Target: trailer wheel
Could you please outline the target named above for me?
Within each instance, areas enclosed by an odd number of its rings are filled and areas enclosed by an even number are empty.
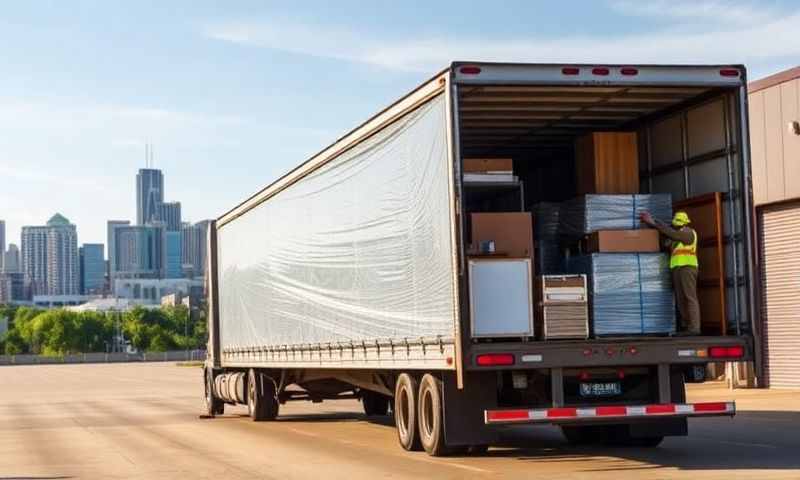
[[[430,374],[425,374],[420,381],[418,399],[418,425],[420,440],[425,451],[432,456],[441,456],[449,453],[445,442],[444,431],[444,423],[442,403],[442,385],[440,380]]]
[[[224,414],[224,402],[213,395],[213,371],[210,369],[204,369],[204,401],[207,415],[211,417]]]
[[[248,373],[247,392],[247,399],[248,413],[253,421],[273,420],[278,416],[279,404],[277,399],[275,383],[269,378],[253,369],[250,369]]]
[[[417,425],[417,396],[418,384],[415,378],[405,372],[398,376],[395,387],[394,408],[394,415],[399,442],[404,449],[410,451],[416,451],[421,450],[421,445]]]
[[[365,414],[368,416],[384,416],[388,414],[389,406],[389,397],[381,394],[369,391],[363,391],[361,398]]]

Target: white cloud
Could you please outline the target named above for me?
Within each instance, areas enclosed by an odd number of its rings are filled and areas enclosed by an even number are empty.
[[[728,24],[750,25],[756,23],[775,19],[781,13],[773,6],[751,2],[736,2],[715,0],[709,1],[692,1],[680,0],[676,1],[658,0],[637,1],[631,0],[615,0],[608,3],[612,9],[624,15],[661,18],[666,21],[675,20],[694,22],[702,22],[713,25]]]
[[[287,22],[230,22],[211,25],[205,29],[205,35],[211,38],[243,45],[267,48],[301,54],[364,63],[391,69],[430,72],[446,66],[452,60],[543,62],[674,63],[743,63],[755,65],[757,72],[775,65],[788,57],[800,55],[800,43],[796,39],[800,17],[799,12],[784,13],[768,9],[757,10],[751,4],[712,2],[640,2],[619,1],[610,5],[619,13],[630,16],[653,15],[669,20],[662,30],[644,33],[572,36],[561,38],[539,37],[515,38],[489,38],[469,36],[416,37],[387,39],[380,35]],[[693,24],[691,29],[677,32],[675,28]]]

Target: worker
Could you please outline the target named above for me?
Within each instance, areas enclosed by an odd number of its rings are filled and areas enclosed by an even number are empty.
[[[700,335],[701,331],[700,314],[700,308],[697,293],[698,265],[697,251],[698,237],[697,232],[689,226],[691,222],[687,212],[679,211],[674,214],[671,227],[653,219],[652,215],[648,212],[641,213],[640,218],[642,222],[657,229],[660,233],[668,238],[667,242],[670,249],[670,269],[679,313],[681,318],[683,335]]]

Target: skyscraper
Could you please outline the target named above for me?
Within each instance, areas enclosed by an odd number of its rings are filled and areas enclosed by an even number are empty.
[[[48,221],[46,226],[24,226],[22,230],[22,267],[26,284],[30,287],[31,295],[73,295],[79,293],[79,264],[77,244],[77,231],[75,225],[71,224],[68,219],[57,213]]]
[[[166,257],[165,278],[171,279],[182,278],[183,274],[182,266],[183,262],[182,251],[182,231],[168,231],[165,232]]]
[[[160,219],[161,209],[161,205],[164,199],[164,187],[162,171],[155,169],[146,168],[140,169],[136,177],[137,209],[137,225],[144,225]]]
[[[163,278],[164,274],[163,268],[166,263],[165,236],[165,226],[161,223],[155,223],[150,225],[138,225],[118,226],[114,227],[114,262],[115,268],[113,280],[121,278]]]
[[[114,281],[116,270],[116,246],[117,244],[115,235],[115,231],[117,227],[130,225],[130,221],[126,220],[109,220],[107,223],[107,237],[108,259],[108,270],[109,288],[112,292],[114,288]]]
[[[86,295],[99,294],[103,293],[105,272],[104,249],[103,244],[85,244],[79,249],[80,267],[80,293]]]
[[[20,251],[18,246],[14,243],[10,243],[7,250],[4,255],[3,271],[13,273],[20,272]]]
[[[159,220],[163,222],[166,226],[167,231],[180,231],[181,227],[181,202],[167,202],[160,205]]]
[[[205,271],[205,267],[207,246],[206,245],[209,220],[205,220],[194,224],[184,223],[182,230],[182,245],[183,267],[184,275],[190,278],[195,278],[202,277]]]

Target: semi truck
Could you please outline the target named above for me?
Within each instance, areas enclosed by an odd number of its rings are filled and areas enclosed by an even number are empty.
[[[745,67],[741,65],[612,65],[455,62],[315,155],[213,221],[209,229],[207,274],[209,343],[203,378],[207,414],[219,416],[227,405],[245,405],[253,421],[276,421],[285,402],[360,399],[366,415],[393,415],[400,447],[436,455],[482,451],[495,444],[510,425],[557,424],[571,443],[608,442],[620,445],[657,446],[665,436],[687,436],[689,417],[734,416],[734,402],[688,403],[685,383],[704,381],[706,364],[751,361],[755,355],[754,245]],[[475,332],[467,221],[475,193],[464,172],[464,158],[510,157],[521,186],[516,201],[523,212],[541,201],[560,201],[575,197],[575,138],[596,130],[637,132],[640,192],[671,194],[674,202],[711,201],[715,213],[694,223],[699,232],[710,226],[713,238],[703,233],[699,288],[713,292],[703,297],[703,335],[628,335],[559,340],[502,331],[504,308],[496,309],[498,332],[488,338]]]

